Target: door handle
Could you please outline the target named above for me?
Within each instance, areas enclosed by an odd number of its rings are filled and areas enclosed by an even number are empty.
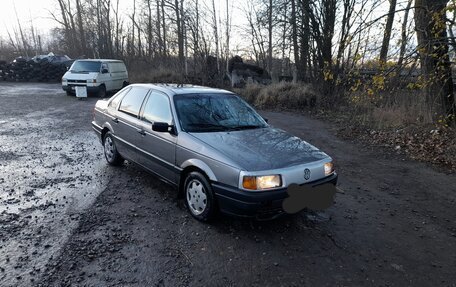
[[[120,122],[119,121],[118,118],[112,118],[112,121],[116,123]]]
[[[137,132],[143,136],[147,135],[146,134],[145,131],[141,129],[137,129]]]

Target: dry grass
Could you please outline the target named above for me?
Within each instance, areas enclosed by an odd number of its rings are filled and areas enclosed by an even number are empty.
[[[135,83],[184,83],[187,81],[183,75],[176,72],[170,69],[161,68],[157,69],[140,69],[130,68],[129,74],[130,82]]]
[[[428,125],[433,123],[432,115],[426,105],[424,99],[420,92],[406,89],[401,89],[393,92],[389,91],[376,92],[374,95],[369,95],[363,91],[358,91],[347,96],[348,108],[351,111],[352,119],[363,125],[379,129],[386,128],[399,128],[414,125],[418,126],[423,125]]]
[[[318,95],[312,88],[310,85],[305,85],[282,82],[266,86],[255,84],[249,84],[243,89],[236,89],[235,91],[245,99],[246,101],[259,108],[278,109],[291,109],[300,110],[304,108],[316,106],[318,99]]]

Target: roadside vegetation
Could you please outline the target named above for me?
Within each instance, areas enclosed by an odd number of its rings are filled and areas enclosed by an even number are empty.
[[[389,87],[373,95],[369,93],[372,82],[356,90],[350,90],[340,96],[340,101],[336,103],[325,102],[323,97],[313,85],[281,82],[267,86],[255,84],[251,84],[242,89],[235,89],[244,99],[254,106],[261,109],[310,114],[315,117],[322,118],[336,125],[339,129],[338,134],[344,138],[356,138],[367,144],[386,148],[395,153],[404,154],[413,159],[434,164],[443,168],[448,171],[456,171],[456,129],[448,124],[449,120],[442,117],[436,121],[434,121],[423,99],[419,99],[419,91],[410,86],[405,88]]]

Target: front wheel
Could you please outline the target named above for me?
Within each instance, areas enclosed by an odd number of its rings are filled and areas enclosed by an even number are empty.
[[[103,143],[104,149],[104,154],[107,161],[109,165],[117,166],[122,164],[124,160],[118,152],[113,139],[111,132],[107,132],[104,137]]]
[[[215,199],[212,189],[208,181],[205,176],[198,172],[192,172],[187,175],[184,183],[185,201],[187,207],[193,217],[200,221],[207,222],[211,220],[215,217],[217,210]]]
[[[103,85],[101,85],[100,87],[99,85],[99,89],[97,95],[99,98],[103,98],[106,97],[106,87]]]

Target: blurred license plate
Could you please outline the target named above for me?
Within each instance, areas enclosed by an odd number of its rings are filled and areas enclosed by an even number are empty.
[[[75,87],[76,93],[76,97],[87,97],[87,88],[83,86],[77,86]]]

